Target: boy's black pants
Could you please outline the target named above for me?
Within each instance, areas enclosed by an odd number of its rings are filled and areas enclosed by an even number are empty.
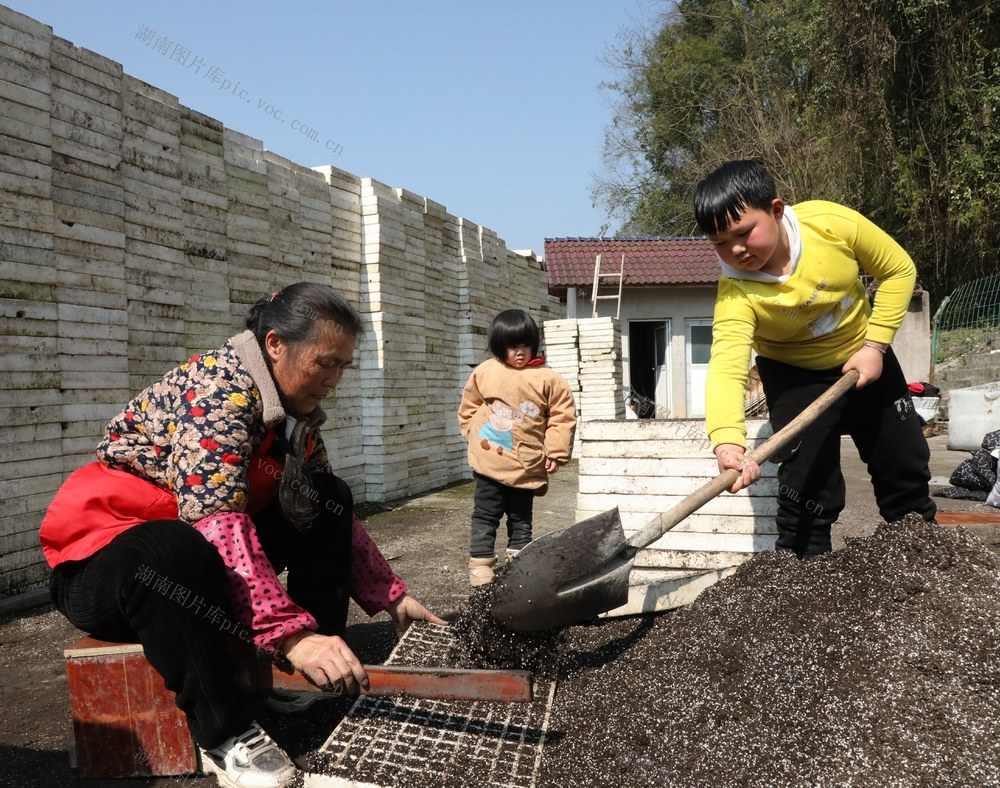
[[[913,511],[929,521],[936,515],[936,506],[929,496],[929,449],[900,367],[891,349],[885,353],[881,378],[862,389],[847,392],[771,461],[780,463],[778,473],[777,547],[793,550],[801,557],[831,550],[831,527],[845,506],[846,485],[840,467],[840,436],[850,435],[868,469],[881,516],[890,523]],[[807,370],[763,357],[756,358],[774,431],[780,430],[842,376],[841,367],[820,371]]]
[[[501,518],[507,514],[508,549],[521,549],[531,542],[532,532],[532,515],[534,492],[505,485],[493,479],[474,472],[476,484],[471,522],[470,557],[492,557],[494,553],[496,534]]]
[[[185,712],[194,740],[208,750],[248,728],[264,698],[245,692],[236,683],[240,662],[255,660],[248,634],[237,626],[225,586],[225,567],[216,548],[188,523],[178,520],[159,520],[133,526],[86,560],[64,562],[53,570],[49,588],[54,605],[75,626],[101,639],[142,643],[146,658],[162,677],[167,688],[176,693],[176,704]],[[329,474],[314,474],[312,480],[321,513],[316,523],[303,533],[283,519],[275,503],[252,517],[261,543],[277,574],[287,568],[289,594],[294,601],[316,617],[320,633],[344,635],[347,614],[353,505],[350,490],[342,480]]]

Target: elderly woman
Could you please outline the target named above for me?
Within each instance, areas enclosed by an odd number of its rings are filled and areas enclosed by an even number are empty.
[[[364,669],[343,639],[350,596],[370,615],[385,609],[401,631],[415,618],[444,623],[411,597],[354,515],[350,489],[333,474],[319,430],[326,417],[318,404],[335,389],[352,358],[362,322],[354,307],[326,286],[300,282],[253,305],[246,320],[247,329],[216,351],[196,354],[133,399],[110,423],[96,453],[99,460],[74,472],[56,495],[39,534],[50,567],[53,604],[78,628],[105,639],[137,640],[184,712],[206,768],[216,773],[221,785],[282,786],[295,777],[295,766],[254,721],[258,699],[234,685],[238,657],[249,642],[302,672],[315,682],[351,692],[368,683]],[[276,575],[288,568],[287,592]]]

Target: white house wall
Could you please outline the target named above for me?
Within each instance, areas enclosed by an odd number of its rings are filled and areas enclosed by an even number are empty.
[[[627,385],[630,378],[629,353],[629,323],[634,320],[639,321],[669,320],[671,336],[670,345],[670,376],[671,418],[683,418],[687,416],[686,399],[686,340],[685,321],[689,319],[712,319],[714,308],[716,289],[714,285],[701,287],[678,286],[653,288],[629,288],[622,293],[621,322],[623,362],[623,382]],[[601,314],[611,306],[608,301],[601,305]]]

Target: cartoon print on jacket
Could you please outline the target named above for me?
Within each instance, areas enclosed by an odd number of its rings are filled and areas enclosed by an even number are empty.
[[[484,450],[490,450],[491,444],[496,445],[498,454],[502,454],[504,449],[512,451],[514,446],[512,431],[514,425],[523,422],[524,414],[521,410],[517,410],[498,399],[489,404],[492,412],[488,419],[479,430],[478,435],[482,440],[481,445]]]
[[[478,437],[482,438],[481,447],[485,450],[489,451],[492,444],[496,445],[498,454],[502,455],[504,450],[513,451],[514,447],[513,434],[513,425],[523,423],[526,417],[536,417],[540,415],[540,408],[532,402],[522,402],[517,410],[498,399],[489,404],[492,412],[487,421],[479,430]]]
[[[468,443],[467,458],[472,471],[509,486],[533,490],[536,495],[544,495],[548,485],[547,458],[562,466],[571,456],[576,420],[573,396],[564,379],[552,370],[542,365],[513,370],[494,357],[476,366],[465,385],[457,417],[459,428]]]

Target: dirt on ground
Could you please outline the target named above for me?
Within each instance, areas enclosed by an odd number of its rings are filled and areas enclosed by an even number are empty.
[[[775,734],[764,728],[767,719],[745,715],[733,719],[724,712],[714,717],[694,717],[690,709],[681,709],[685,735],[664,742],[652,720],[678,718],[678,703],[683,702],[666,672],[655,683],[643,680],[650,657],[643,649],[644,642],[656,653],[663,651],[659,640],[685,615],[674,613],[606,621],[596,626],[570,628],[571,650],[581,661],[566,676],[557,702],[568,730],[575,715],[582,734],[589,736],[583,718],[600,719],[582,706],[574,713],[574,698],[597,696],[623,672],[638,672],[635,692],[618,697],[623,736],[602,745],[595,743],[589,754],[565,758],[554,750],[544,785],[586,784],[561,769],[578,764],[593,785],[691,785],[697,783],[672,777],[674,766],[650,760],[649,754],[665,748],[684,753],[685,763],[691,769],[723,732],[745,722],[740,745],[753,746],[750,734],[759,729],[761,746]],[[214,786],[214,778],[190,777],[77,781],[67,756],[72,739],[62,650],[81,634],[47,605],[0,618],[0,786]],[[453,622],[464,609],[470,594],[467,579],[467,541],[473,484],[463,484],[366,513],[366,525],[414,596]],[[320,747],[346,709],[346,701],[321,702],[303,715],[261,717],[261,723],[295,759]],[[835,530],[835,548],[844,548],[845,538],[873,535],[880,523],[863,467],[847,440],[843,452],[850,502]],[[576,476],[575,462],[555,476],[548,495],[535,502],[536,535],[574,523]],[[382,662],[395,644],[395,631],[384,613],[371,620],[352,605],[348,641],[365,663]],[[717,685],[705,685],[705,693],[684,696],[685,701],[703,705],[716,698],[721,687],[741,685],[756,650],[734,641],[733,653],[699,669],[706,681],[715,677]],[[947,485],[947,476],[967,454],[945,450],[945,437],[932,438],[932,472],[938,487]],[[875,744],[884,745],[901,730],[898,720],[881,719],[878,708],[868,719]],[[835,720],[854,708],[839,709],[835,687],[825,706],[821,694],[814,697],[817,720]],[[831,751],[791,754],[788,774],[807,775],[810,760],[829,758]],[[1000,549],[1000,529],[995,527],[970,528],[967,537],[994,549]],[[995,512],[996,510],[966,501],[938,500],[942,509]],[[997,669],[982,686],[983,697],[995,703]],[[775,741],[790,754],[805,740],[795,737]],[[634,773],[622,781],[622,761],[636,754]],[[773,686],[770,693],[745,695],[744,704],[781,695]],[[709,785],[757,784],[751,775]],[[756,666],[752,675],[764,674],[781,656]],[[946,714],[929,731],[930,734],[948,727],[952,719]],[[696,629],[691,629],[690,654],[697,654]],[[774,557],[761,557],[755,561],[773,570]],[[635,775],[648,763],[650,776],[644,782]],[[843,557],[841,569],[850,576],[855,566]],[[904,650],[899,663],[908,669],[920,669],[909,663]],[[838,784],[873,784],[864,777]],[[812,593],[808,584],[796,587],[796,594]],[[793,617],[791,629],[805,621],[803,614]],[[962,782],[924,782],[925,785],[962,785]],[[933,575],[932,568],[915,564],[917,571]],[[715,608],[717,617],[726,618],[725,605]],[[670,664],[669,671],[680,670],[681,660]],[[586,741],[578,744],[581,753],[588,752]],[[790,784],[822,784],[794,779]],[[872,687],[888,693],[892,689],[875,684]],[[948,689],[946,667],[942,692]],[[1000,731],[988,730],[994,742]],[[678,652],[662,658],[679,660]]]

